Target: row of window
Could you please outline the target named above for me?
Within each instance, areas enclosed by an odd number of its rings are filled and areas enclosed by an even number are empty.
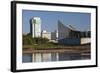
[[[89,31],[87,32],[70,32],[69,36],[70,34],[70,37],[75,38],[79,38],[86,37],[90,37],[91,33]]]

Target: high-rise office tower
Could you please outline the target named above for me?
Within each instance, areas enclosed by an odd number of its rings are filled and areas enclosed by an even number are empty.
[[[41,37],[41,21],[40,17],[33,17],[30,22],[31,23],[30,30],[32,37]]]

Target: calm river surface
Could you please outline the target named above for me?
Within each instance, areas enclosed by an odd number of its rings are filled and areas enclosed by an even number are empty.
[[[22,59],[23,63],[32,62],[44,62],[57,61],[61,61],[74,60],[81,60],[90,59],[90,54],[86,55],[87,54],[73,53],[68,53],[64,52],[62,53],[39,53],[27,54],[23,54],[23,58]]]

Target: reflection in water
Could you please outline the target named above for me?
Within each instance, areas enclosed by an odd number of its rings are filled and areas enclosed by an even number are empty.
[[[22,58],[22,61],[25,62],[32,62],[32,54],[24,54]]]
[[[57,61],[62,61],[73,60],[77,60],[90,59],[90,54],[86,55],[87,54],[73,53],[35,53],[31,54],[23,54],[23,59],[21,60],[25,63],[28,62],[44,62]]]

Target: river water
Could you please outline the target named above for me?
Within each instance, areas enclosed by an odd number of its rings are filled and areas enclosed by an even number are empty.
[[[34,62],[46,62],[59,61],[63,61],[76,60],[81,60],[90,59],[90,54],[86,55],[85,53],[84,55],[79,53],[68,53],[65,52],[61,53],[39,53],[27,54],[23,54],[23,58],[22,59],[23,63]]]

